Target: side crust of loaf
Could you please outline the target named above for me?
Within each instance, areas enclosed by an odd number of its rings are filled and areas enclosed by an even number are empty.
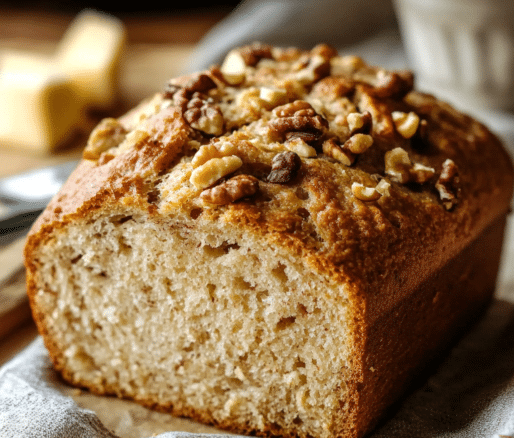
[[[33,314],[55,366],[68,382],[102,393],[131,398],[148,406],[191,417],[237,432],[284,436],[359,437],[374,426],[387,407],[403,393],[416,374],[483,310],[493,293],[504,222],[512,195],[513,166],[498,140],[484,126],[432,97],[413,91],[410,76],[367,66],[355,57],[339,57],[325,45],[308,52],[257,45],[234,52],[246,63],[243,78],[216,69],[171,81],[168,88],[118,120],[107,119],[93,132],[80,165],[31,230],[25,251],[28,292]],[[420,123],[414,134],[402,123],[412,119]]]

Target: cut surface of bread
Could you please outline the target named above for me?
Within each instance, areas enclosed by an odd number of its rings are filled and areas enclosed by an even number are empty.
[[[235,417],[246,418],[248,429],[263,429],[275,423],[289,428],[302,427],[311,435],[333,428],[347,393],[341,378],[348,366],[348,339],[347,304],[343,286],[332,284],[306,270],[300,261],[288,254],[266,246],[250,237],[211,226],[195,226],[194,220],[155,223],[143,217],[114,215],[100,218],[91,223],[81,221],[68,227],[41,259],[41,279],[47,290],[54,290],[57,294],[47,294],[38,301],[59,346],[67,346],[62,354],[72,372],[69,376],[74,383],[91,382],[96,389],[172,407],[178,413],[192,411],[198,416],[221,424]]]
[[[308,437],[360,437],[369,431],[424,367],[448,347],[457,334],[483,311],[493,294],[505,219],[512,194],[512,163],[497,139],[484,126],[429,95],[412,91],[413,75],[370,67],[357,57],[341,56],[325,44],[306,52],[256,44],[231,51],[222,67],[170,81],[167,88],[119,119],[105,119],[91,134],[82,162],[33,227],[25,251],[28,291],[34,317],[55,366],[67,381],[99,393],[131,398],[145,405],[243,433]]]

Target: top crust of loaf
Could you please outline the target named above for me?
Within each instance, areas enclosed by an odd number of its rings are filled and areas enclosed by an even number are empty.
[[[257,43],[231,51],[222,67],[171,80],[165,89],[119,119],[104,119],[91,135],[82,162],[31,229],[25,250],[29,298],[36,294],[36,250],[53,238],[52,234],[73,221],[93,218],[110,211],[140,211],[156,221],[183,214],[200,221],[216,221],[241,229],[302,258],[305,264],[334,283],[346,283],[356,332],[372,324],[474,239],[482,230],[508,211],[513,187],[513,165],[497,138],[483,125],[432,96],[413,91],[413,78],[410,72],[392,72],[366,65],[359,57],[338,55],[334,49],[322,44],[309,51],[275,48]],[[362,332],[360,349],[365,350],[366,337]],[[43,320],[34,309],[35,320]]]
[[[392,72],[369,66],[355,56],[340,56],[328,45],[320,45],[309,51],[276,48],[258,43],[231,51],[222,67],[169,81],[167,88],[118,120],[106,119],[92,132],[82,163],[31,229],[26,252],[29,269],[32,251],[51,231],[75,219],[94,215],[94,211],[130,206],[157,217],[173,214],[201,214],[201,219],[232,223],[302,256],[313,269],[339,281],[360,285],[354,289],[373,295],[372,285],[393,276],[403,278],[404,291],[412,288],[404,274],[406,266],[419,265],[419,280],[462,248],[488,224],[508,210],[512,191],[512,163],[496,137],[478,122],[429,95],[413,92],[413,78],[410,72]],[[250,175],[257,193],[235,199],[221,183],[236,175]],[[384,311],[385,302],[366,297],[368,317]],[[225,197],[221,205],[210,202],[205,192],[215,186]],[[203,164],[205,169],[195,181],[190,175]],[[239,166],[226,175],[221,168],[228,164]],[[232,192],[241,192],[240,181],[232,181]],[[271,163],[278,154],[283,154],[275,168]],[[204,180],[216,173],[220,171],[218,180]],[[446,186],[449,198],[443,197]]]

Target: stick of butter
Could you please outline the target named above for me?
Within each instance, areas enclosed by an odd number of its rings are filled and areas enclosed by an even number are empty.
[[[55,53],[51,55],[12,51],[0,53],[0,143],[10,146],[18,146],[42,152],[50,152],[84,124],[86,107],[105,109],[114,103],[117,94],[118,68],[125,41],[125,29],[120,20],[108,15],[87,10],[78,15],[66,32]]]
[[[4,143],[9,146],[19,146],[41,152],[49,152],[57,145],[72,135],[82,118],[82,104],[73,85],[66,76],[42,70],[9,69],[11,70],[0,70],[0,142]]]
[[[74,83],[81,97],[85,100],[86,104],[99,108],[107,108],[114,102],[116,95],[119,63],[126,37],[125,29],[121,21],[111,16],[95,12],[87,9],[78,15],[68,29],[58,46],[56,54],[56,61],[61,71],[67,74]]]

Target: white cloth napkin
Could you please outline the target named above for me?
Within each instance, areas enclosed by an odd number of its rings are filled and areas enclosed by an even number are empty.
[[[496,299],[484,317],[464,339],[458,344],[433,376],[399,405],[370,436],[374,438],[495,438],[514,435],[514,234],[511,218],[503,265]],[[257,40],[279,45],[311,47],[320,42],[328,42],[344,53],[358,54],[369,63],[390,68],[404,68],[408,66],[395,22],[393,8],[389,0],[362,1],[358,0],[274,0],[250,1],[242,3],[235,11],[212,30],[198,46],[191,60],[189,71],[199,70],[219,61],[231,47]],[[88,405],[92,410],[81,407],[68,395],[70,390],[53,369],[42,342],[40,338],[0,370],[0,437],[105,438],[148,437],[148,423],[144,433],[132,419],[125,429],[118,427],[115,434],[102,424],[98,417],[100,406],[111,405],[114,412],[116,399],[99,398]],[[485,122],[505,140],[514,154],[514,118],[512,114],[481,111],[473,114]],[[155,435],[159,438],[199,438],[203,435],[169,431]],[[155,419],[155,432],[165,430],[165,424]]]

